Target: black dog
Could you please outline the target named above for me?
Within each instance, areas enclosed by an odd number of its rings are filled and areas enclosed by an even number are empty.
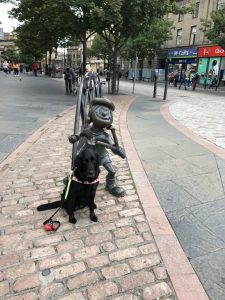
[[[97,217],[94,212],[96,206],[94,202],[96,192],[99,181],[98,177],[100,172],[99,165],[99,159],[98,154],[93,150],[88,148],[81,151],[77,156],[75,160],[74,167],[74,172],[70,184],[68,179],[65,187],[61,196],[61,201],[40,205],[36,210],[41,211],[56,208],[61,206],[66,209],[69,216],[69,222],[75,224],[76,222],[74,215],[75,210],[83,208],[88,206],[90,210],[90,219],[95,222],[97,222]]]

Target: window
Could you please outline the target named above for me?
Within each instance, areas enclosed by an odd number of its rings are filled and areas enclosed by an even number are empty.
[[[195,45],[195,41],[196,37],[197,27],[196,26],[192,26],[191,28],[190,37],[190,45]]]
[[[182,38],[182,29],[178,29],[177,31],[176,44],[177,46],[181,46]]]
[[[223,8],[224,6],[225,8],[225,0],[218,0],[217,8],[218,10]]]
[[[178,17],[178,22],[180,22],[184,20],[184,15],[183,14],[179,14]]]
[[[192,18],[197,18],[199,13],[199,10],[200,2],[196,2],[193,14],[192,13]]]

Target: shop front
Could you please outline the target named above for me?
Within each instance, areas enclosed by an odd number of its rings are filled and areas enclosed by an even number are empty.
[[[219,85],[225,85],[225,51],[219,46],[209,46],[207,47],[200,47],[198,50],[198,73],[200,77],[199,79],[199,83],[202,84],[206,85],[212,78],[216,78]]]
[[[168,52],[167,56],[168,62],[168,70],[169,74],[172,73],[178,73],[180,79],[180,75],[184,69],[188,74],[195,74],[197,70],[197,48],[190,47],[188,48],[183,48],[169,49]]]

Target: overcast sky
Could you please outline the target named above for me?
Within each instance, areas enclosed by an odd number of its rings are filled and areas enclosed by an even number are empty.
[[[17,27],[19,23],[18,22],[16,19],[10,19],[8,16],[8,11],[13,7],[12,5],[7,3],[7,4],[0,3],[0,22],[3,24],[0,24],[0,28],[3,28],[4,32],[11,32],[13,29],[13,27]]]

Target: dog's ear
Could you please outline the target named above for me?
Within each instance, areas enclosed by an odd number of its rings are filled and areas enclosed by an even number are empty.
[[[74,163],[74,169],[76,168],[80,169],[79,168],[82,166],[80,165],[82,160],[81,153],[79,153],[76,157]]]

